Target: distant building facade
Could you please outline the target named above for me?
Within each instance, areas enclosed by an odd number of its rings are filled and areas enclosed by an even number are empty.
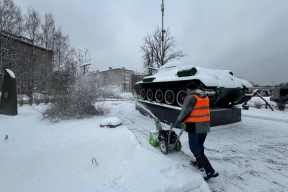
[[[17,91],[25,93],[34,91],[38,91],[40,92],[45,91],[49,91],[51,87],[51,79],[49,76],[53,70],[53,51],[45,49],[41,47],[33,45],[31,40],[27,38],[20,36],[13,35],[8,33],[1,33],[1,43],[5,41],[9,43],[5,43],[8,45],[5,52],[1,52],[1,67],[2,71],[0,71],[0,87],[2,84],[2,78],[3,70],[7,68],[14,72],[17,82]]]
[[[133,88],[132,83],[132,78],[134,74],[134,71],[125,69],[125,67],[117,68],[108,67],[110,68],[108,70],[98,71],[95,73],[99,73],[105,81],[106,83],[117,87],[121,90],[125,92],[129,92],[132,91]]]

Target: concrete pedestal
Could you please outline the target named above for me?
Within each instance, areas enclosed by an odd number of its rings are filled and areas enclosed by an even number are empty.
[[[141,107],[141,105],[147,109],[151,111],[161,122],[169,124],[174,123],[179,115],[181,110],[181,107],[172,106],[164,104],[162,104],[154,102],[153,103],[146,101],[141,100],[137,100],[137,101],[140,105],[136,105],[136,110],[145,115],[149,115],[149,114],[146,110]],[[234,123],[241,121],[241,108],[237,108],[235,107],[233,108],[211,108],[210,111],[211,118],[210,123],[211,121],[211,127],[220,125],[224,125]]]

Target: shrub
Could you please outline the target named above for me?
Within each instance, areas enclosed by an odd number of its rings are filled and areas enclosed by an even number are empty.
[[[99,90],[101,90],[93,80],[93,79],[88,76],[80,76],[74,83],[68,86],[67,91],[57,92],[57,95],[52,96],[54,100],[47,107],[43,114],[43,118],[48,120],[52,122],[56,122],[67,119],[80,119],[92,117],[96,115],[102,115],[108,112],[98,99],[100,98],[100,94]]]
[[[51,98],[47,95],[45,95],[43,100],[44,104],[48,105],[47,104],[49,103],[50,99]]]

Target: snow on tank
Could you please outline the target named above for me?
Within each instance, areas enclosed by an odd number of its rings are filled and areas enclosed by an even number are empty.
[[[181,62],[170,62],[159,68],[158,72],[156,74],[149,76],[143,78],[143,81],[137,82],[134,87],[137,95],[143,100],[154,101],[161,103],[166,103],[166,104],[182,106],[184,98],[187,95],[185,87],[189,82],[193,82],[203,89],[209,94],[210,102],[210,106],[225,106],[225,107],[243,103],[251,98],[252,95],[248,93],[248,89],[254,86],[246,80],[235,77],[230,70],[210,69],[198,67]]]

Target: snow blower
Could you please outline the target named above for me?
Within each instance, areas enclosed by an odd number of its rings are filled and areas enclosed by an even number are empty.
[[[152,116],[155,122],[156,126],[156,130],[150,130],[149,137],[149,143],[153,146],[155,147],[160,145],[160,143],[158,139],[159,131],[160,131],[164,130],[162,128],[162,126],[158,118],[154,116]]]
[[[156,126],[156,130],[150,130],[149,137],[149,142],[152,146],[157,147],[155,146],[160,146],[160,149],[162,153],[167,154],[171,148],[172,151],[172,149],[176,151],[180,151],[182,146],[180,141],[179,139],[186,127],[185,123],[181,123],[179,124],[179,128],[181,128],[181,133],[180,131],[179,137],[172,129],[174,128],[172,123],[170,126],[170,129],[168,130],[163,130],[160,120],[149,110],[147,109],[142,105],[138,102],[136,100],[136,104],[142,108],[154,119]]]
[[[155,147],[158,146],[159,146],[161,151],[163,154],[167,154],[170,150],[180,151],[182,147],[181,143],[179,139],[186,127],[184,123],[179,124],[179,128],[181,128],[181,130],[178,136],[174,130],[171,130],[174,128],[172,123],[170,126],[170,129],[168,130],[163,130],[160,121],[159,122],[158,118],[154,118],[154,119],[156,126],[156,131],[152,131],[151,129],[149,136],[149,141],[151,145]]]
[[[170,150],[180,151],[182,147],[181,143],[179,139],[186,127],[185,123],[181,123],[180,125],[179,123],[179,128],[181,128],[181,130],[178,137],[175,131],[171,130],[174,128],[172,123],[170,126],[170,129],[168,130],[160,130],[159,132],[158,139],[160,144],[159,145],[160,149],[162,153],[167,154],[169,151]]]
[[[143,106],[143,105],[136,101],[136,105],[137,105],[143,109],[154,119],[156,126],[156,130],[150,130],[149,137],[149,143],[153,146],[155,146],[153,147],[159,146],[160,142],[159,144],[158,135],[160,130],[162,130],[162,126],[158,118],[149,110]]]

